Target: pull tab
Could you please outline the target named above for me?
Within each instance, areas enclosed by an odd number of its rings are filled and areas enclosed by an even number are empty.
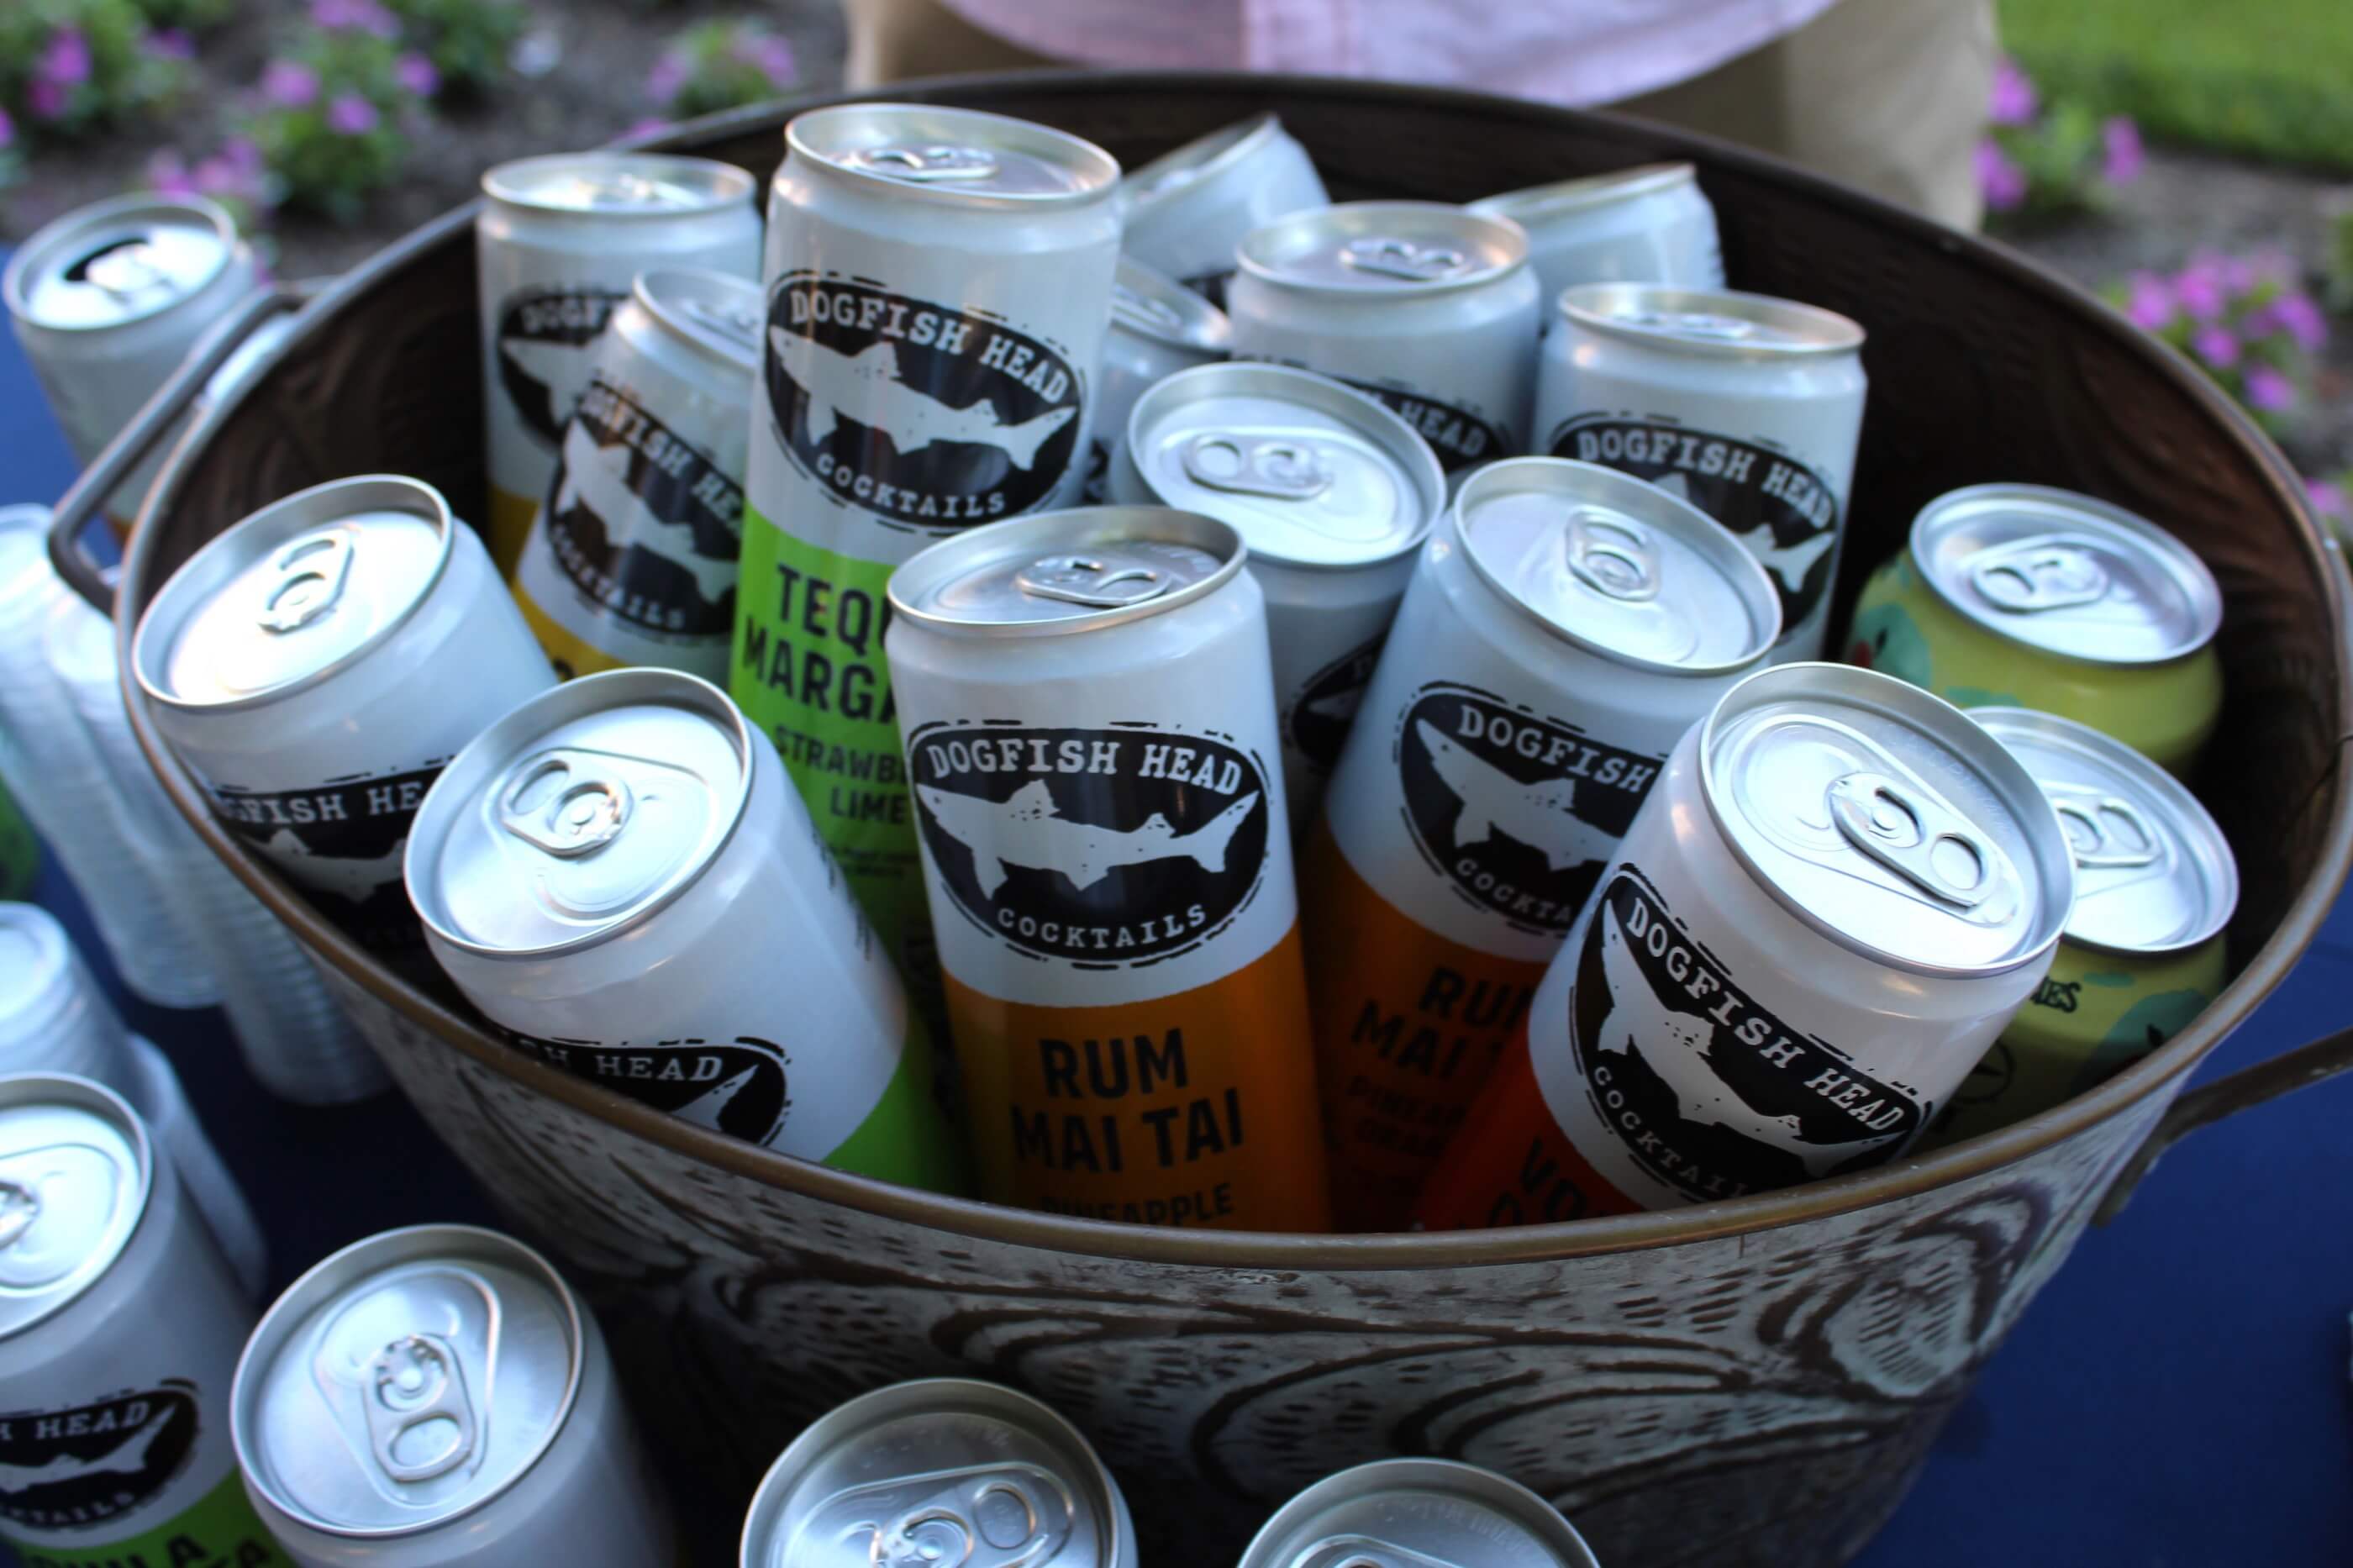
[[[119,299],[129,299],[172,281],[170,274],[160,265],[156,249],[143,239],[117,245],[90,258],[83,269],[85,279],[104,292]]]
[[[1292,1560],[1296,1564],[1329,1568],[1463,1568],[1456,1560],[1440,1558],[1370,1536],[1353,1534],[1319,1540]]]
[[[1340,252],[1344,264],[1357,269],[1415,281],[1437,280],[1465,269],[1469,259],[1461,250],[1447,247],[1423,247],[1398,237],[1368,236],[1349,240]]]
[[[1145,296],[1117,283],[1113,286],[1111,312],[1114,321],[1148,332],[1173,334],[1182,332],[1185,320],[1175,308],[1163,300]]]
[[[1171,584],[1162,570],[1128,558],[1107,552],[1095,555],[1058,555],[1040,558],[1017,573],[1014,583],[1022,592],[1039,597],[1100,608],[1116,608],[1147,601],[1167,591]]]
[[[874,1559],[879,1568],[936,1568],[954,1563],[959,1568],[1041,1568],[1066,1536],[1018,1474],[983,1474],[938,1491],[894,1517],[875,1540]]]
[[[1968,823],[1930,794],[1881,773],[1858,771],[1834,780],[1826,794],[1835,825],[1848,843],[1936,900],[1957,910],[1970,910],[1986,901],[2005,878],[2008,858]],[[1939,851],[1950,847],[1944,861],[1964,860],[1967,876],[1950,875],[1937,864]]]
[[[2134,868],[2153,865],[2161,858],[2161,840],[2132,803],[2115,795],[2045,784],[2044,791],[2061,818],[2075,866],[2085,868]],[[2123,835],[2110,828],[2111,820],[2126,830]],[[2138,842],[2126,844],[2125,833]]]
[[[26,1234],[39,1217],[42,1207],[37,1194],[30,1186],[0,1179],[0,1249],[13,1245]]]
[[[2083,542],[2054,535],[2045,535],[1982,549],[1968,559],[1969,583],[1984,599],[1997,608],[2009,613],[2033,614],[2097,602],[2108,595],[2111,580],[2105,567]]]
[[[854,150],[841,161],[849,166],[893,179],[920,183],[935,183],[986,180],[999,172],[996,155],[980,148],[943,143],[919,146],[896,144]]]
[[[353,531],[340,525],[302,536],[282,546],[270,560],[271,577],[268,580],[258,621],[265,630],[280,634],[294,632],[324,614],[338,601],[348,578],[354,551]]]
[[[501,795],[499,810],[502,827],[549,854],[565,859],[590,855],[613,840],[626,826],[635,802],[628,784],[611,770],[609,759],[584,752],[558,749],[541,753],[520,766],[514,782]]]
[[[397,1483],[427,1481],[458,1468],[475,1453],[480,1428],[456,1352],[445,1338],[422,1331],[395,1340],[377,1354],[369,1369],[369,1393],[364,1405],[373,1456],[386,1476]],[[444,1446],[421,1459],[405,1459],[399,1452],[404,1437],[441,1422],[453,1427]]]
[[[1654,599],[1661,590],[1662,563],[1656,542],[1649,529],[1620,513],[1599,507],[1579,506],[1570,510],[1563,533],[1568,570],[1580,583],[1609,597],[1629,603]]]
[[[1631,328],[1660,332],[1695,342],[1742,342],[1764,335],[1758,324],[1742,318],[1699,311],[1631,310],[1616,318]]]
[[[1180,464],[1187,477],[1204,487],[1225,492],[1288,500],[1308,500],[1325,492],[1335,481],[1332,468],[1316,445],[1296,439],[1208,433],[1195,436],[1180,450]]]
[[[720,338],[747,349],[756,349],[759,342],[759,321],[748,311],[714,307],[702,300],[689,300],[682,306],[682,313],[691,321]]]

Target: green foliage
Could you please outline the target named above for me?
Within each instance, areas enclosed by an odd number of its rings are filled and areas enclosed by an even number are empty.
[[[237,0],[134,0],[151,27],[157,29],[175,29],[193,34],[213,29],[230,19],[237,10]]]
[[[792,47],[785,37],[755,20],[715,20],[692,26],[675,35],[649,75],[648,95],[671,118],[686,118],[772,100],[790,89],[798,78]]]
[[[385,0],[386,7],[399,19],[405,42],[428,58],[440,75],[442,96],[480,96],[505,78],[509,52],[529,24],[530,13],[519,0]]]
[[[185,83],[183,64],[153,48],[147,19],[131,0],[0,0],[0,106],[11,118],[19,142],[69,140],[121,121],[168,101]]]
[[[398,44],[369,32],[347,29],[310,31],[289,55],[266,68],[257,102],[238,128],[259,149],[279,203],[320,213],[339,222],[352,222],[362,213],[366,196],[397,178],[411,150],[405,124],[419,110],[418,101],[398,80]]]
[[[2341,313],[2353,313],[2353,191],[2341,194],[2329,208],[2321,265],[2326,300],[2330,309]]]

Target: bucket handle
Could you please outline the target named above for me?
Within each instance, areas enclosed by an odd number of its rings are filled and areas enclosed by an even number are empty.
[[[227,361],[269,317],[301,308],[327,286],[331,279],[277,283],[250,293],[203,339],[54,505],[48,537],[49,556],[60,578],[95,608],[111,615],[115,590],[105,571],[79,544],[85,530],[128,474],[163,439]]]

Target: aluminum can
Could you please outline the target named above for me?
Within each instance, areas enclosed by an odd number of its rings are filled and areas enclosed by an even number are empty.
[[[1324,1176],[1261,590],[1242,569],[1246,551],[1234,529],[1209,518],[1156,508],[1108,506],[1017,521],[934,547],[893,574],[889,645],[955,1047],[986,1197],[1057,1213],[1168,1226],[1305,1232],[1327,1228]]]
[[[438,490],[414,479],[379,474],[331,481],[280,500],[237,523],[194,554],[154,595],[133,635],[132,667],[158,728],[205,784],[220,824],[298,883],[330,918],[372,949],[413,948],[420,939],[401,883],[401,853],[418,805],[442,766],[494,718],[554,681],[551,669],[473,531],[454,517]]]
[[[598,1325],[564,1279],[537,1252],[503,1235],[469,1226],[427,1225],[380,1233],[334,1253],[302,1276],[264,1313],[238,1363],[229,1414],[245,1492],[290,1560],[305,1568],[505,1568],[505,1564],[657,1564],[677,1561],[677,1532],[624,1404]]]
[[[1939,1146],[2021,1121],[2097,1086],[2164,1044],[2208,1006],[2228,979],[2224,929],[2236,909],[2239,884],[2234,857],[2218,825],[2180,783],[2133,750],[2086,725],[2020,708],[1977,708],[1968,714],[2021,761],[2055,807],[2075,863],[2075,897],[2047,977],[1960,1088],[1926,1142]]]
[[[1560,1512],[1535,1493],[1494,1471],[1449,1459],[1396,1458],[1370,1462],[1334,1474],[1299,1492],[1273,1514],[1246,1549],[1236,1568],[1599,1568],[1589,1548]]]
[[[1530,262],[1536,273],[1548,319],[1565,288],[1597,282],[1650,283],[1691,289],[1722,289],[1725,280],[1715,215],[1689,163],[1662,163],[1620,170],[1506,193],[1468,204],[1469,211],[1515,221],[1528,235]]]
[[[201,337],[260,283],[260,266],[223,207],[203,196],[167,196],[128,195],[75,210],[42,227],[14,252],[0,282],[16,335],[63,428],[77,464],[87,468],[174,372]],[[117,528],[126,531],[171,448],[161,442],[107,501]]]
[[[1198,295],[1127,256],[1118,261],[1108,324],[1103,338],[1098,377],[1099,397],[1092,424],[1088,475],[1082,500],[1094,505],[1108,499],[1112,469],[1124,443],[1129,416],[1137,400],[1152,386],[1178,372],[1226,359],[1230,328],[1222,312]]]
[[[0,1254],[0,1534],[30,1566],[270,1563],[280,1560],[241,1490],[226,1418],[234,1366],[254,1316],[212,1237],[186,1200],[171,1163],[130,1107],[111,1090],[79,1078],[33,1073],[0,1079],[0,1192],[11,1216]]]
[[[1860,326],[1836,313],[1762,295],[1599,283],[1567,289],[1557,301],[1557,328],[1544,339],[1535,420],[1540,450],[1632,473],[1690,501],[1736,534],[1767,569],[1781,595],[1783,632],[1775,662],[1822,657],[1867,389]]]
[[[1285,786],[1294,829],[1312,818],[1375,666],[1420,545],[1444,502],[1445,480],[1434,453],[1409,426],[1373,399],[1313,373],[1271,364],[1225,364],[1180,374],[1146,394],[1131,420],[1130,440],[1114,469],[1114,498],[1124,503],[1164,505],[1215,517],[1238,530],[1248,547],[1247,569],[1265,595]]]
[[[1527,450],[1540,312],[1536,276],[1527,263],[1527,238],[1515,224],[1442,204],[1367,201],[1297,214],[1253,231],[1243,242],[1228,299],[1235,358],[1295,364],[1341,380],[1384,402],[1429,442],[1448,472]]]
[[[1286,216],[1328,205],[1331,200],[1305,149],[1284,130],[1275,114],[1268,112],[1234,123],[1179,147],[1131,173],[1118,187],[1124,228],[1122,246],[1128,255],[1219,304],[1235,268],[1237,247],[1252,230]]]
[[[1837,664],[1768,668],[1739,684],[1679,743],[1569,940],[1546,973],[1522,1026],[1423,1194],[1417,1219],[1433,1230],[1552,1221],[1729,1198],[1880,1167],[1912,1147],[2044,976],[2073,894],[2073,863],[2056,816],[2024,766],[1957,710],[1903,682]]]
[[[407,846],[406,883],[435,958],[464,994],[520,1050],[676,1116],[801,1158],[939,1191],[961,1186],[958,1148],[932,1094],[929,1039],[767,744],[717,687],[678,671],[637,668],[586,677],[527,701],[489,727],[457,757],[427,795]]]
[[[746,278],[758,277],[761,240],[753,175],[738,167],[708,160],[637,153],[594,152],[531,157],[496,165],[481,176],[484,201],[475,224],[491,504],[487,538],[501,572],[512,572],[554,475],[556,455],[574,406],[587,385],[592,346],[641,269],[671,266],[707,268]]]
[[[1424,550],[1302,860],[1312,1003],[1336,1217],[1346,1229],[1401,1228],[1419,1190],[1524,1017],[1530,997],[1678,739],[1767,654],[1778,630],[1778,600],[1756,563],[1700,513],[1655,489],[1608,469],[1556,459],[1521,458],[1491,465],[1467,481],[1438,538]]]
[[[670,668],[724,681],[733,628],[750,400],[763,310],[755,282],[707,269],[658,268],[640,273],[590,351],[590,377],[565,429],[554,475],[512,574],[515,598],[562,677],[638,665]]]
[[[28,897],[37,878],[40,865],[40,844],[4,784],[0,782],[0,900],[17,900]]]
[[[1002,1385],[955,1377],[906,1381],[853,1398],[805,1428],[769,1468],[751,1503],[740,1547],[740,1568],[847,1568],[869,1564],[937,1564],[960,1568],[1136,1568],[1135,1532],[1121,1487],[1082,1433],[1046,1404]]]
[[[791,122],[770,201],[765,356],[754,399],[733,696],[778,746],[824,837],[924,1011],[938,1013],[938,984],[883,639],[891,569],[929,543],[982,522],[1071,503],[1084,480],[1096,371],[1117,258],[1116,163],[1092,143],[1025,121],[963,110],[857,103],[803,114]]]
[[[2223,679],[2212,642],[2223,612],[2219,587],[2200,560],[2173,536],[2138,515],[2092,498],[2045,487],[1998,483],[1957,489],[1930,502],[1915,521],[1906,548],[1865,582],[1847,637],[1847,660],[1910,680],[1961,706],[2021,706],[2067,718],[2110,734],[2179,775],[2193,764],[2219,720]]]

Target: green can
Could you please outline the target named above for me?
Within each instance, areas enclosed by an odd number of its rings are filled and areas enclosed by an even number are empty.
[[[4,784],[0,783],[0,900],[20,900],[29,898],[39,869],[39,842]]]
[[[2212,643],[2222,612],[2219,587],[2195,554],[2156,524],[2109,503],[2054,488],[2000,483],[1966,488],[1940,496],[1918,514],[1905,549],[1872,576],[1857,604],[1846,645],[1848,661],[1907,679],[1961,707],[2020,706],[2072,719],[2120,740],[2177,774],[2185,773],[2211,733],[2221,709],[2222,681]]]
[[[2094,1088],[2158,1047],[2199,1016],[2227,980],[2223,929],[2235,909],[2239,882],[2232,850],[2214,820],[2177,780],[2126,746],[2083,724],[2022,708],[1979,708],[1970,715],[2006,746],[2042,786],[2059,816],[2075,858],[2076,899],[2047,978],[1969,1076],[1924,1147],[1948,1143],[2023,1120]]]

